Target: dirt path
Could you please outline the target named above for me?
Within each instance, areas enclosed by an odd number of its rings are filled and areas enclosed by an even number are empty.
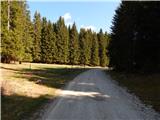
[[[98,69],[92,69],[81,74],[74,79],[65,89],[66,90],[59,91],[59,98],[51,104],[50,108],[46,110],[46,112],[43,118],[41,119],[46,120],[159,120],[160,116],[156,113],[150,108],[146,107],[134,96],[130,94],[124,89],[120,87],[113,81],[112,81],[110,77],[105,74],[102,70]]]

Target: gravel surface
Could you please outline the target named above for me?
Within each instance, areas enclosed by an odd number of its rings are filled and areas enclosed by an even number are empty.
[[[58,91],[59,96],[54,102],[50,104],[49,108],[45,110],[45,113],[42,119],[43,120],[160,120],[160,115],[154,111],[151,107],[148,107],[141,103],[141,102],[138,98],[131,94],[127,92],[127,90],[119,86],[118,85],[115,81],[111,80],[110,76],[105,74],[102,69],[91,69],[79,75],[72,81],[62,90]]]

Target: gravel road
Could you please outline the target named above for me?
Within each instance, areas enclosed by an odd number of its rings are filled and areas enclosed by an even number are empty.
[[[46,111],[45,109],[45,113],[42,119],[45,120],[160,120],[160,118],[159,114],[154,111],[151,107],[147,107],[143,104],[141,102],[137,97],[128,93],[127,90],[119,86],[118,85],[115,81],[111,80],[110,76],[105,74],[102,69],[91,69],[79,75],[64,88],[65,89],[58,92],[59,96],[50,106]]]

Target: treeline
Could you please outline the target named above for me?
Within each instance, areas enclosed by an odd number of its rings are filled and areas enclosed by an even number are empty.
[[[82,28],[78,31],[75,23],[71,26],[67,27],[63,18],[61,16],[57,22],[53,23],[45,18],[46,17],[41,17],[40,13],[35,12],[33,21],[31,21],[30,14],[26,2],[22,1],[14,1],[10,2],[4,1],[0,3],[2,8],[1,10],[2,22],[1,26],[2,30],[1,34],[2,42],[2,49],[1,53],[2,57],[1,58],[2,62],[9,63],[12,61],[26,61],[44,63],[73,64],[79,65],[108,66],[109,62],[107,55],[107,48],[110,38],[108,34],[103,32],[101,29],[99,33],[94,32],[91,30],[86,30]]]
[[[111,36],[111,40],[109,44],[108,51],[109,49],[110,66],[112,66],[115,70],[124,71],[141,71],[145,72],[150,71],[155,71],[160,70],[160,2],[148,2],[136,1],[138,2],[132,1],[133,2],[122,1],[121,5],[119,6],[113,19],[112,31]]]

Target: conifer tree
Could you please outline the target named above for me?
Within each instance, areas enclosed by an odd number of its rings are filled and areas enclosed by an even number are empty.
[[[47,22],[46,18],[42,18],[42,26],[41,41],[41,61],[45,63],[54,63],[55,61],[55,48],[56,50],[55,46],[56,48],[55,43],[55,38],[56,40],[55,36],[56,37],[54,32],[53,30],[53,26],[51,22],[49,21]]]
[[[85,29],[81,28],[80,30],[79,37],[79,44],[80,56],[79,60],[80,64],[85,65],[86,64],[86,60],[85,49],[86,45],[85,40]]]
[[[41,22],[41,17],[39,12],[38,14],[37,10],[34,15],[33,23],[34,25],[34,36],[33,45],[34,43],[33,52],[33,62],[40,62],[41,60],[41,46],[40,48],[41,44],[41,25],[42,27]]]
[[[158,2],[143,2],[139,1],[135,2],[131,2],[123,1],[120,6],[116,11],[116,13],[113,20],[113,24],[111,36],[111,40],[109,45],[109,49],[110,65],[111,66],[117,70],[122,71],[149,71],[159,69],[159,57],[160,45],[158,41],[159,37],[158,30],[159,32],[160,24],[160,19],[159,15],[160,11],[160,3]]]
[[[79,50],[78,37],[78,33],[75,22],[70,30],[70,28],[69,27],[70,31],[69,29],[70,32],[69,33],[70,38],[69,36],[69,60],[70,62],[68,63],[73,64],[78,64],[79,54]]]
[[[93,33],[92,45],[91,52],[91,65],[98,66],[99,64],[99,46],[98,42],[97,35],[96,33]]]
[[[100,66],[104,66],[102,67],[106,66],[106,58],[107,60],[106,51],[106,44],[104,35],[102,29],[100,29],[100,33],[99,31],[98,35],[99,49],[100,65]]]
[[[27,17],[27,12],[26,3],[23,1],[10,1],[8,5],[8,1],[3,1],[2,4],[2,8],[3,8],[1,12],[3,16],[2,27],[2,62],[4,59],[4,62],[9,62],[12,60],[16,60],[21,61],[23,60],[25,55],[24,38],[24,34],[26,31],[25,32]]]
[[[56,39],[57,52],[56,56],[58,64],[59,63],[68,63],[69,50],[68,50],[69,34],[67,27],[65,26],[64,19],[61,17],[60,17],[56,24],[55,30],[56,34],[56,37],[57,41]]]
[[[52,23],[51,22],[50,20],[48,23],[48,28],[47,26],[48,30],[48,34],[49,46],[49,51],[48,49],[49,56],[48,54],[49,58],[49,63],[55,63],[56,61],[56,56],[55,55],[57,51],[55,50],[57,50],[56,43],[56,35],[54,31],[54,27]]]
[[[91,29],[87,29],[86,34],[86,38],[85,36],[86,42],[86,63],[87,65],[91,65],[91,55],[92,41],[93,37]]]
[[[31,62],[32,60],[32,56],[33,42],[34,33],[33,29],[33,25],[30,19],[30,14],[29,10],[26,10],[26,20],[24,24],[25,24],[24,34],[23,37],[23,41],[25,52],[24,56],[23,61]]]
[[[42,25],[41,29],[42,27],[41,32],[41,47],[40,45],[41,49],[41,62],[46,63],[49,61],[48,58],[48,49],[50,42],[49,44],[48,37],[47,24],[47,20],[44,16],[42,19]]]

